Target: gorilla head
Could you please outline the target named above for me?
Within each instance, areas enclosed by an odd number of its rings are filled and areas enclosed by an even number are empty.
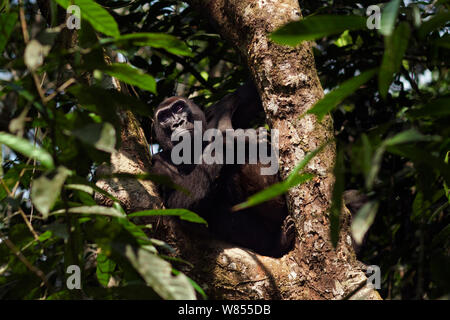
[[[155,112],[154,119],[156,138],[165,152],[170,150],[174,147],[171,137],[173,133],[180,134],[186,131],[193,132],[194,126],[194,121],[202,121],[202,129],[204,132],[206,125],[206,121],[205,116],[202,110],[190,100],[182,97],[171,97],[164,100],[158,107]]]

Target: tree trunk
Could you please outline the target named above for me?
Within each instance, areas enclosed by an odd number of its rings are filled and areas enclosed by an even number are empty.
[[[158,238],[164,240],[174,247],[178,256],[190,262],[193,266],[184,266],[180,269],[198,282],[206,291],[210,298],[233,299],[341,299],[345,298],[380,299],[379,294],[366,284],[366,277],[353,251],[349,232],[350,214],[345,207],[342,215],[341,232],[337,249],[333,248],[330,241],[328,211],[331,201],[335,144],[330,144],[310,162],[306,170],[316,175],[314,179],[289,191],[287,198],[289,210],[296,222],[297,232],[295,248],[288,254],[279,259],[262,256],[217,240],[205,238],[204,234],[184,231],[178,219],[162,218],[152,222]],[[217,30],[237,48],[245,59],[261,96],[269,125],[279,130],[280,174],[284,179],[306,154],[333,137],[332,119],[327,116],[321,123],[312,115],[301,117],[314,103],[323,97],[323,90],[318,79],[310,43],[305,42],[295,48],[277,45],[269,40],[268,33],[288,22],[301,18],[301,13],[297,0],[193,0],[189,2],[210,17]],[[112,158],[112,172],[144,173],[147,165],[141,153],[148,146],[133,116],[124,112],[123,121],[122,147]],[[121,179],[100,181],[100,185],[124,202],[128,212],[149,208],[159,207],[161,202],[150,182],[128,185]]]

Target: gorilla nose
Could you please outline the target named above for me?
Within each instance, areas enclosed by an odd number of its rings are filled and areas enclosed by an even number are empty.
[[[184,118],[177,116],[175,116],[175,119],[173,127],[176,128],[183,127],[185,125],[186,121]]]

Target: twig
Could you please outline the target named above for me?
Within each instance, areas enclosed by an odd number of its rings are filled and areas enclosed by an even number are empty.
[[[24,212],[20,206],[19,205],[18,209],[21,215],[30,231],[33,235],[35,239],[35,240],[39,242],[39,237],[31,224],[28,220],[25,213]],[[14,196],[11,192],[6,184],[2,178],[0,178],[0,181],[9,196],[13,198]]]
[[[68,87],[77,81],[73,78],[71,78],[64,83],[54,92],[48,96],[46,97],[44,97],[44,102],[46,103],[53,99],[57,94],[63,91]]]
[[[408,71],[403,66],[401,69],[402,73],[406,78],[410,84],[412,88],[416,91],[420,98],[423,98],[423,96],[417,84],[411,77]]]
[[[24,40],[25,44],[28,44],[29,40],[29,33],[28,33],[26,21],[25,16],[23,5],[23,1],[21,0],[19,0],[19,10],[21,26]]]
[[[19,10],[21,26],[23,36],[25,45],[27,45],[29,41],[29,34],[27,29],[27,25],[23,6],[23,1],[19,0]],[[45,104],[45,96],[40,84],[41,82],[35,72],[30,70],[33,80],[37,89],[39,95],[43,103]]]
[[[48,282],[43,271],[36,267],[31,264],[30,262],[6,236],[0,231],[0,236],[5,243],[8,247],[19,259],[28,269],[39,277],[47,287],[47,288],[51,289],[51,285]]]

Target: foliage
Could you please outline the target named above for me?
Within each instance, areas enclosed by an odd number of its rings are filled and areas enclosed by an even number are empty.
[[[151,298],[174,299],[195,299],[197,290],[201,296],[205,296],[200,286],[175,268],[187,262],[167,257],[172,248],[161,240],[149,238],[145,231],[152,227],[134,224],[134,217],[154,215],[174,215],[191,222],[206,223],[203,219],[188,210],[148,210],[126,215],[115,198],[95,186],[93,176],[96,167],[109,159],[109,155],[120,146],[120,125],[116,109],[125,107],[139,115],[150,116],[152,110],[139,100],[110,89],[105,84],[111,75],[156,99],[157,92],[164,96],[160,79],[166,79],[165,70],[170,74],[175,71],[176,58],[192,56],[190,47],[173,35],[167,34],[168,25],[162,25],[152,14],[165,15],[177,5],[173,2],[159,3],[151,12],[131,1],[97,3],[91,0],[77,0],[73,3],[80,7],[83,19],[76,46],[66,47],[63,42],[68,38],[62,30],[64,21],[56,18],[73,2],[57,0],[43,14],[48,17],[53,17],[51,26],[46,24],[42,16],[36,14],[38,8],[36,2],[8,2],[2,6],[0,24],[0,45],[3,50],[0,59],[1,116],[0,139],[2,150],[0,180],[0,298],[47,299],[86,298],[108,299],[115,298],[146,299]],[[71,265],[81,266],[81,290],[68,290],[66,286],[67,268]],[[134,66],[122,63],[106,64],[104,52],[114,52],[137,61]],[[98,206],[93,198],[94,192],[100,192],[116,201],[113,207]],[[151,175],[142,175],[131,178],[151,179],[163,183],[167,182]],[[142,22],[136,21],[136,14],[141,16]],[[25,25],[18,19],[23,14]]]
[[[195,291],[204,297],[201,287],[178,270],[185,261],[167,258],[170,246],[145,234],[152,226],[135,225],[133,215],[126,216],[117,201],[112,208],[96,205],[92,193],[100,192],[93,182],[95,169],[120,145],[120,123],[116,112],[117,108],[128,108],[138,116],[152,145],[153,141],[149,116],[161,100],[173,94],[191,96],[198,105],[208,107],[245,81],[248,74],[236,53],[194,9],[176,0],[127,1],[107,0],[50,0],[40,15],[36,1],[2,1],[0,5],[0,142],[0,298],[41,299],[93,298],[102,299],[195,298]],[[339,154],[335,171],[337,179],[331,215],[333,239],[338,236],[340,206],[343,188],[361,189],[370,199],[354,217],[352,229],[355,240],[364,244],[359,254],[364,263],[380,265],[383,276],[381,295],[387,298],[438,298],[450,292],[449,181],[449,116],[448,29],[449,1],[392,1],[383,5],[380,31],[366,29],[366,8],[377,1],[306,1],[299,1],[305,20],[280,29],[272,35],[273,40],[292,45],[305,40],[315,40],[314,52],[321,83],[328,94],[308,112],[321,117],[332,111]],[[75,46],[67,46],[63,19],[66,7],[72,3],[80,6],[82,21]],[[311,177],[300,173],[303,161],[287,180],[250,201],[264,201]],[[133,213],[136,217],[148,215],[175,215],[192,222],[205,223],[194,213],[183,210],[150,210]],[[74,264],[82,268],[82,290],[66,289],[67,267]],[[139,98],[128,96],[111,89],[110,75],[132,86]],[[116,58],[112,65],[105,62],[105,53]],[[151,179],[159,183],[167,183],[149,175],[133,177]]]
[[[383,4],[371,1],[362,1],[361,6],[349,1],[333,1],[334,7],[327,1],[300,1],[305,19],[298,23],[292,23],[274,32],[272,36],[276,42],[294,45],[306,39],[316,40],[314,52],[321,82],[328,94],[307,112],[321,117],[332,111],[338,144],[338,154],[344,153],[344,165],[336,164],[336,188],[358,189],[370,199],[353,217],[352,231],[355,241],[364,245],[359,255],[363,262],[380,266],[383,275],[382,296],[389,298],[429,298],[448,297],[450,290],[450,279],[446,271],[450,266],[450,246],[448,209],[450,197],[448,191],[449,175],[448,156],[450,147],[449,126],[450,102],[449,98],[448,41],[449,1],[401,1],[393,0]],[[354,15],[365,16],[367,7],[378,4],[381,8],[381,28],[369,30],[365,25],[358,27]],[[336,240],[336,234],[339,224],[334,207],[339,207],[341,196],[333,197],[331,220],[332,239]],[[320,20],[320,29],[315,28]]]

